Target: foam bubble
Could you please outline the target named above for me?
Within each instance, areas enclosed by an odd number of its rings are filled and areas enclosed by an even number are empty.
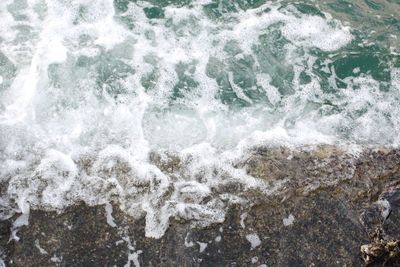
[[[254,233],[246,235],[246,238],[251,245],[251,250],[255,249],[256,248],[261,245],[262,242],[261,241],[259,237],[256,233]]]
[[[290,213],[288,217],[283,219],[283,222],[284,226],[289,226],[293,224],[295,219],[293,215],[291,214]]]

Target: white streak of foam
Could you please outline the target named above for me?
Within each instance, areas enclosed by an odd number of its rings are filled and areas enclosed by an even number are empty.
[[[128,262],[123,266],[126,267],[130,267],[131,265],[131,263],[132,261],[135,267],[140,267],[139,256],[143,252],[140,250],[136,252],[132,252],[128,254]]]
[[[229,72],[228,75],[228,79],[231,86],[233,90],[239,98],[249,103],[253,103],[253,102],[250,98],[246,96],[241,88],[235,84],[233,77],[233,73],[231,72]]]
[[[51,262],[57,263],[61,263],[63,259],[63,258],[62,256],[58,257],[57,256],[55,253],[51,258],[50,257]]]
[[[316,130],[312,122],[306,123],[302,122],[298,122],[294,128],[288,130],[281,126],[277,126],[273,128],[266,131],[255,131],[248,137],[240,141],[237,147],[239,151],[245,152],[248,148],[265,145],[273,146],[277,146],[296,147],[307,144],[318,144],[331,143],[335,141],[334,137],[323,134]]]
[[[192,241],[188,241],[189,235],[189,233],[187,233],[185,237],[184,243],[185,247],[192,247],[194,246],[194,242]]]
[[[197,241],[197,242],[199,245],[199,252],[202,253],[203,253],[206,248],[207,248],[208,244],[206,243]]]
[[[23,213],[14,221],[12,226],[11,229],[11,233],[10,240],[14,240],[19,241],[20,238],[17,235],[18,230],[20,227],[29,225],[29,212],[27,213]]]
[[[112,205],[110,203],[106,203],[105,206],[106,216],[106,220],[108,224],[112,227],[116,227],[117,226],[112,215],[113,209]]]
[[[124,267],[129,267],[131,266],[131,262],[133,263],[135,267],[140,267],[139,256],[144,252],[140,250],[135,251],[135,247],[133,245],[129,236],[127,235],[121,238],[127,243],[128,250],[129,248],[128,256],[128,260]]]
[[[246,217],[247,219],[248,213],[246,212],[240,215],[240,224],[243,229],[244,229],[246,228],[245,223]]]
[[[40,246],[39,240],[36,239],[35,242],[35,247],[38,248],[39,252],[44,255],[47,255],[48,253],[47,251]]]

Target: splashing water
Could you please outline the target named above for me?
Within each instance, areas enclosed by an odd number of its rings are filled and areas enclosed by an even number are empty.
[[[171,0],[167,1],[103,0],[2,0],[0,5],[0,179],[7,187],[0,202],[3,219],[17,212],[28,213],[30,208],[61,209],[82,200],[91,205],[116,202],[130,215],[136,217],[146,216],[146,236],[162,237],[172,216],[192,221],[201,226],[224,220],[226,203],[245,201],[236,195],[214,189],[229,183],[241,184],[243,190],[256,187],[267,194],[276,189],[234,167],[251,147],[262,145],[295,147],[325,143],[398,146],[400,127],[400,35],[400,4],[383,1],[376,3],[372,1],[322,1],[319,5],[302,2],[254,0]],[[168,166],[165,171],[159,164]]]

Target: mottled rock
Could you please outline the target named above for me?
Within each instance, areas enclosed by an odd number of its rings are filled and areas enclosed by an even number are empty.
[[[277,190],[272,194],[263,194],[257,190],[244,192],[249,202],[230,206],[223,223],[218,223],[202,228],[196,228],[188,221],[176,218],[171,220],[169,228],[160,239],[145,238],[145,218],[134,220],[119,209],[118,205],[114,203],[112,214],[103,206],[90,207],[82,202],[59,213],[53,211],[31,210],[29,225],[18,228],[17,236],[21,239],[8,241],[11,235],[10,228],[18,215],[0,223],[0,244],[7,266],[125,266],[241,266],[299,266],[364,266],[360,246],[372,244],[371,236],[377,228],[382,230],[381,240],[387,243],[400,238],[400,170],[400,150],[366,148],[356,153],[350,153],[339,147],[322,146],[299,150],[260,148],[256,149],[236,167],[243,168],[252,176],[269,182]],[[152,155],[152,161],[159,164],[162,171],[178,173],[182,163],[177,158]],[[387,266],[400,266],[399,261],[386,261]],[[371,266],[376,263],[382,265],[381,259],[371,261]],[[239,189],[234,187],[233,194]]]

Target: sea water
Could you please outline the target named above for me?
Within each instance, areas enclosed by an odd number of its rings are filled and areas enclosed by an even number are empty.
[[[266,194],[272,194],[276,188],[246,174],[244,170],[233,167],[253,148],[259,146],[286,146],[292,148],[322,144],[337,144],[398,146],[400,142],[400,6],[399,0],[313,1],[222,0],[1,0],[0,5],[0,145],[1,217],[5,219],[16,213],[28,214],[30,209],[61,210],[80,201],[93,205],[114,203],[131,216],[138,218],[146,216],[146,236],[158,238],[166,232],[170,218],[188,220],[198,227],[223,221],[227,204],[247,202],[238,195],[216,189],[231,182],[240,185],[241,190],[257,188]],[[166,171],[153,161],[154,157],[168,165]]]

